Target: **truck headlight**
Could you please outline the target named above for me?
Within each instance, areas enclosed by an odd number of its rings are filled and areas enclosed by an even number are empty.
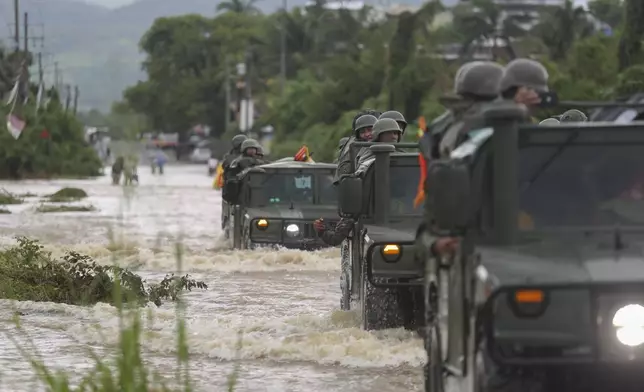
[[[644,342],[644,306],[637,304],[630,304],[622,307],[616,311],[612,321],[613,325],[616,329],[616,336],[619,342],[626,346],[635,347],[642,345]]]
[[[402,250],[400,246],[395,244],[387,244],[382,246],[380,250],[382,256],[385,261],[389,263],[393,263],[399,260],[402,254]]]
[[[295,237],[299,235],[300,231],[299,226],[295,224],[289,224],[286,228],[286,234],[290,237]]]
[[[268,221],[265,219],[260,219],[256,221],[256,227],[260,230],[264,230],[268,228]]]

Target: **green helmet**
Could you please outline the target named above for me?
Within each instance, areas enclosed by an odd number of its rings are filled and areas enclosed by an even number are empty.
[[[534,60],[523,58],[513,60],[506,65],[504,72],[499,84],[499,91],[504,92],[514,87],[529,87],[539,92],[545,92],[549,91],[547,84],[549,76],[547,71],[542,64]]]
[[[378,119],[374,116],[369,114],[367,114],[360,116],[357,120],[356,119],[354,132],[356,137],[358,137],[361,130],[365,129],[366,128],[373,127],[377,120]]]
[[[399,112],[397,111],[392,110],[384,112],[380,115],[378,119],[393,119],[394,121],[403,123],[406,125],[408,124],[406,120],[403,115]]]
[[[560,118],[561,123],[562,122],[584,122],[588,121],[588,119],[586,115],[582,112],[576,109],[570,109],[562,114]]]
[[[548,126],[559,125],[560,123],[560,121],[554,118],[549,118],[542,120],[539,124],[539,125]]]
[[[242,144],[240,149],[242,153],[245,153],[247,149],[252,148],[256,148],[258,151],[262,149],[261,145],[255,140],[254,139],[246,138],[248,139],[244,140]]]
[[[499,84],[504,72],[503,66],[491,61],[472,62],[470,67],[462,71],[455,92],[460,95],[472,95],[484,98],[496,98],[499,94]]]
[[[236,150],[241,148],[242,143],[246,140],[247,140],[247,136],[242,134],[240,134],[233,137],[231,142],[232,144],[232,148]]]
[[[385,132],[397,132],[402,135],[402,131],[397,121],[391,118],[380,118],[375,124],[373,128],[372,137],[372,141],[377,141],[380,135]]]
[[[462,80],[463,74],[472,67],[483,62],[479,61],[472,61],[474,62],[469,62],[462,65],[457,71],[454,78],[454,93],[459,94],[458,90],[461,90]]]

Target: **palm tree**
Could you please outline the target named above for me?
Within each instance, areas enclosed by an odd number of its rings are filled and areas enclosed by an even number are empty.
[[[245,14],[257,14],[262,12],[254,5],[260,0],[229,0],[221,2],[217,5],[216,10],[218,11],[231,12]]]
[[[525,34],[525,30],[520,26],[520,22],[527,18],[511,15],[505,15],[502,11],[495,3],[490,0],[472,0],[471,5],[456,11],[455,20],[455,24],[464,35],[465,41],[461,50],[461,56],[468,57],[472,55],[481,43],[492,42],[492,56],[495,60],[498,50],[498,41],[502,42],[510,58],[515,58],[516,56],[510,40],[511,37],[518,37]]]
[[[589,20],[587,19],[586,12],[581,6],[575,7],[572,0],[566,0],[564,7],[555,7],[544,12],[539,23],[533,28],[533,32],[539,37],[550,50],[552,59],[557,60],[564,59],[577,38],[587,36],[592,32],[593,28]]]

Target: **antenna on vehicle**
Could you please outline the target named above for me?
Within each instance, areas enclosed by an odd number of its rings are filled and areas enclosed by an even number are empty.
[[[615,226],[614,237],[614,250],[617,251],[623,250],[625,248],[625,244],[623,243],[622,238],[621,231],[619,226]]]

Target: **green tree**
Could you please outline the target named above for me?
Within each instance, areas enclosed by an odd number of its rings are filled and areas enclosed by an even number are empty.
[[[259,0],[228,0],[218,4],[216,8],[217,11],[231,12],[243,14],[257,14],[261,13],[255,5]]]
[[[620,69],[623,70],[642,61],[643,57],[642,52],[642,41],[644,38],[644,25],[642,21],[644,17],[644,2],[636,0],[625,0],[624,15],[624,30],[620,42],[619,53]]]
[[[588,7],[591,14],[601,21],[607,24],[614,29],[621,23],[623,14],[623,0],[592,0],[588,2]]]
[[[565,58],[573,45],[576,39],[585,37],[591,34],[592,30],[592,26],[586,17],[586,12],[581,6],[575,7],[572,0],[566,0],[563,7],[553,7],[544,12],[541,18],[541,22],[532,30],[550,49],[550,55],[555,60],[561,60]]]

